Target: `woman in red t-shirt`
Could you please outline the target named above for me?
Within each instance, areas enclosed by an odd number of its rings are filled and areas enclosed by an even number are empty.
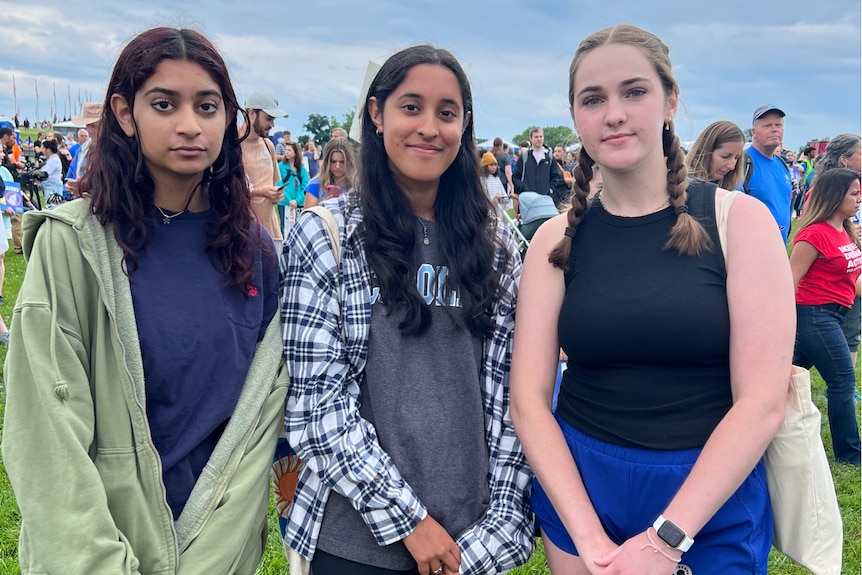
[[[860,203],[860,174],[845,167],[822,172],[816,179],[816,190],[812,195],[801,220],[790,261],[796,289],[797,329],[794,364],[808,368],[815,365],[827,384],[828,415],[835,457],[842,462],[860,465],[860,440],[854,401],[855,374],[849,348],[841,330],[841,325],[849,308],[860,291],[860,271],[862,260],[859,237],[850,219],[856,214]]]

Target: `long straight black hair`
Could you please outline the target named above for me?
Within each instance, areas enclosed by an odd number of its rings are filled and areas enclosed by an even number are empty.
[[[511,267],[509,259],[497,270],[493,269],[496,241],[496,219],[491,205],[481,185],[472,114],[473,104],[469,82],[461,66],[450,52],[425,45],[408,47],[392,56],[383,65],[370,85],[365,106],[362,112],[362,140],[359,185],[359,203],[363,216],[361,231],[365,240],[367,262],[378,278],[381,298],[390,306],[390,313],[405,311],[400,327],[404,335],[418,335],[427,331],[432,315],[416,289],[416,270],[409,264],[415,247],[415,217],[404,195],[393,178],[383,140],[377,133],[368,108],[368,100],[375,97],[378,109],[383,110],[387,99],[403,81],[413,67],[424,64],[444,66],[454,74],[460,87],[464,113],[468,116],[457,157],[441,176],[435,204],[435,215],[439,230],[441,257],[449,271],[443,288],[448,292],[458,289],[466,327],[474,336],[486,336],[492,331],[494,306],[498,298],[500,273]]]

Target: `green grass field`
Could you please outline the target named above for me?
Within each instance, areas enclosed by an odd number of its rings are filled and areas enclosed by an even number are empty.
[[[844,574],[859,574],[862,563],[860,556],[860,473],[858,468],[843,464],[836,464],[832,455],[828,429],[824,415],[822,433],[831,464],[844,524]],[[18,575],[20,571],[17,560],[17,541],[20,517],[13,493],[0,460],[0,575]],[[13,305],[22,281],[25,265],[22,256],[16,254],[10,249],[6,256],[6,274],[3,292],[5,303],[0,306],[0,313],[8,324],[11,320]],[[286,575],[288,570],[284,556],[275,518],[274,506],[270,506],[270,535],[265,556],[258,570],[258,575]],[[801,575],[810,573],[773,549],[769,563],[769,574],[774,575]],[[532,575],[549,573],[541,544],[526,566],[511,571],[511,575]],[[817,373],[813,370],[813,398],[819,409],[825,413],[826,406],[825,385]],[[5,406],[5,394],[0,391],[0,419]],[[5,359],[6,347],[0,346],[0,366]],[[857,383],[859,375],[857,364]]]

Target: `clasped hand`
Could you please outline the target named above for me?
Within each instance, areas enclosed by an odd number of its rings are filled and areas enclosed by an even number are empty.
[[[424,575],[455,575],[459,573],[460,565],[460,550],[457,544],[438,522],[429,515],[418,523],[416,529],[402,541],[417,563],[419,574]]]
[[[672,575],[679,562],[668,557],[680,552],[668,547],[653,534],[653,541],[649,540],[646,530],[626,541],[621,545],[617,546],[605,536],[600,543],[585,547],[580,554],[589,573],[595,575]],[[663,544],[661,551],[657,548]],[[660,553],[665,550],[666,554]]]

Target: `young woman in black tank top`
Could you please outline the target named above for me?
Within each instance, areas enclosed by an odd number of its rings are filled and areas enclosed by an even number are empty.
[[[512,418],[535,476],[532,499],[552,573],[632,572],[667,575],[681,562],[697,573],[764,573],[771,540],[771,516],[765,482],[759,470],[761,456],[782,421],[793,342],[793,297],[787,258],[769,212],[757,201],[742,195],[733,203],[728,222],[728,259],[725,278],[723,256],[715,238],[713,187],[688,187],[683,157],[673,126],[679,96],[666,46],[655,36],[632,26],[622,25],[598,31],[581,42],[571,66],[569,100],[576,129],[583,145],[576,171],[572,209],[541,227],[528,251],[520,287],[512,368]],[[560,346],[570,356],[556,416],[550,407]],[[588,206],[586,198],[594,164],[600,165],[605,184],[600,198]],[[703,412],[713,419],[708,426],[691,414]]]

